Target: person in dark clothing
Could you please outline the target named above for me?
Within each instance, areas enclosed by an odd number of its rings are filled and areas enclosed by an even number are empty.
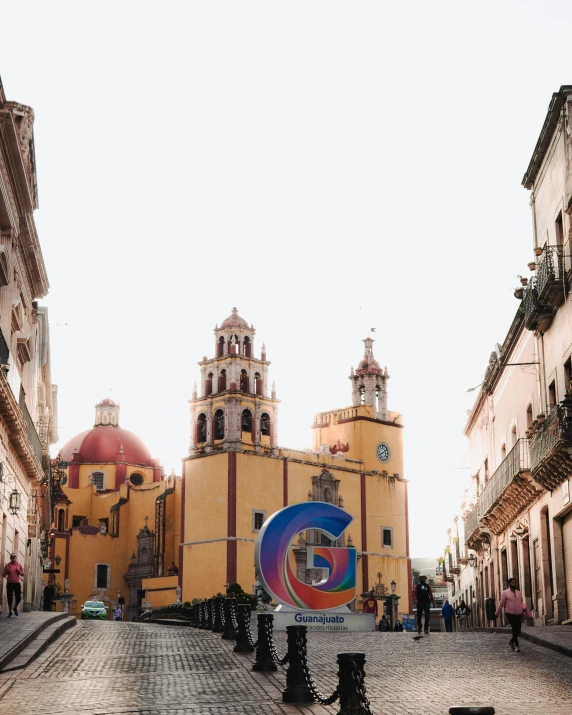
[[[44,594],[43,611],[50,611],[51,609],[52,603],[55,596],[55,590],[52,584],[48,583],[44,589]]]
[[[444,619],[445,624],[446,632],[452,632],[453,628],[453,621],[455,612],[448,600],[445,600],[441,613]]]
[[[403,624],[399,621],[397,621],[395,626],[394,628],[394,632],[403,632],[404,630]]]
[[[469,617],[471,614],[471,610],[465,603],[462,599],[455,612],[458,618],[459,631],[467,631],[469,623]]]
[[[381,632],[386,632],[390,630],[390,626],[389,623],[386,618],[383,614],[382,617],[379,622],[378,630]]]
[[[413,593],[413,599],[417,604],[416,623],[417,621],[417,631],[420,635],[422,628],[422,617],[425,616],[424,629],[424,634],[429,634],[430,608],[432,604],[435,608],[435,602],[431,587],[426,583],[427,577],[423,574],[419,576],[419,583],[414,586]]]

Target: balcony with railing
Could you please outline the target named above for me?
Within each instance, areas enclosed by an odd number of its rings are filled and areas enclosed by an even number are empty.
[[[519,439],[486,484],[479,497],[479,509],[482,522],[495,534],[499,534],[531,503],[542,493],[530,476],[530,466],[528,442],[526,439]]]
[[[568,392],[563,401],[552,410],[546,417],[544,422],[538,425],[530,440],[531,473],[534,480],[550,491],[568,479],[572,476],[572,397]]]
[[[479,529],[478,503],[473,509],[467,518],[464,525],[465,533],[465,542],[468,547],[472,549],[473,540],[477,537]]]
[[[543,252],[537,261],[536,272],[538,296],[541,304],[557,307],[564,301],[564,283],[565,279],[564,270],[564,259],[562,246],[545,246]]]
[[[545,332],[550,326],[552,322],[554,314],[554,309],[541,301],[538,286],[538,278],[534,276],[529,281],[525,290],[521,308],[524,314],[525,327],[529,330]]]
[[[39,462],[42,463],[42,444],[34,423],[28,410],[24,399],[19,399],[19,405],[26,427],[26,435]]]

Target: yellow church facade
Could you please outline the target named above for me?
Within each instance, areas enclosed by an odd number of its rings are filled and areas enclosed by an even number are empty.
[[[268,388],[268,365],[264,344],[257,359],[254,350],[255,329],[234,311],[215,331],[215,355],[200,362],[201,382],[190,401],[191,421],[191,445],[188,457],[183,462],[183,485],[179,573],[184,600],[209,597],[237,581],[245,591],[251,591],[255,582],[254,545],[258,531],[267,517],[285,506],[309,500],[330,502],[343,508],[353,516],[353,521],[335,545],[356,547],[358,558],[358,594],[369,590],[381,581],[385,584],[395,581],[400,613],[410,613],[411,578],[408,537],[407,484],[404,476],[401,414],[387,410],[387,369],[382,369],[373,356],[373,339],[366,338],[364,354],[356,370],[350,373],[352,405],[317,415],[312,426],[313,448],[306,451],[278,447],[278,407],[275,386]],[[324,535],[309,532],[301,535],[295,547],[298,578],[310,582],[313,576],[311,565],[306,563],[306,546],[329,543]]]
[[[175,591],[178,584],[177,567],[182,506],[181,501],[181,480],[173,474],[165,477],[158,460],[152,458],[146,446],[137,436],[119,426],[119,405],[107,398],[96,405],[95,426],[70,439],[52,465],[54,513],[49,539],[49,555],[44,565],[44,582],[53,584],[58,593],[67,591],[73,594],[73,612],[79,616],[81,605],[89,600],[102,600],[112,612],[121,602],[126,621],[139,616],[145,596],[154,607],[176,601]]]

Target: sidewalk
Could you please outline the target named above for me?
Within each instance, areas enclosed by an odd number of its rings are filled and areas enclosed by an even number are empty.
[[[563,626],[559,625],[553,626],[528,626],[524,625],[521,634],[523,639],[544,647],[549,648],[557,652],[567,656],[572,657],[572,626]],[[493,633],[502,633],[511,634],[511,629],[506,627],[488,628],[476,628],[477,631]]]
[[[51,612],[33,611],[20,614],[9,619],[4,612],[0,618],[0,671],[4,670],[27,646],[43,632],[68,618],[68,614]]]

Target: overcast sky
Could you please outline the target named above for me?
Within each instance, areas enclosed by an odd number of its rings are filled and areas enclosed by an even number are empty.
[[[435,556],[443,551],[446,529],[469,477],[463,428],[469,408],[495,343],[502,341],[518,306],[512,292],[532,255],[529,196],[520,183],[540,131],[552,92],[570,81],[569,2],[506,0],[499,2],[256,2],[10,2],[0,1],[0,72],[8,99],[34,106],[40,207],[35,216],[51,285],[49,296],[53,379],[59,386],[60,444],[93,424],[95,403],[108,394],[122,404],[121,425],[139,435],[168,470],[179,467],[189,445],[188,404],[202,355],[213,355],[213,329],[234,307],[257,328],[256,353],[265,340],[281,404],[279,444],[299,449],[310,445],[313,413],[350,404],[349,370],[363,355],[362,339],[375,327],[375,355],[390,371],[389,408],[404,414],[412,556]]]

